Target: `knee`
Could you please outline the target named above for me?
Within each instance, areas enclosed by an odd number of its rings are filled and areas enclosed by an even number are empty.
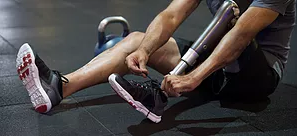
[[[131,32],[125,39],[127,39],[133,42],[134,41],[138,41],[143,39],[144,35],[144,33],[137,31],[133,31],[135,32]]]
[[[143,39],[145,34],[141,32],[135,31],[133,32],[132,32],[122,41],[125,43],[130,44],[127,46],[137,46],[138,49],[138,44],[140,44],[142,40]]]
[[[114,46],[114,48],[111,48],[110,51],[114,51],[114,50],[126,53],[127,54],[129,54],[137,49],[144,36],[144,33],[136,31],[134,32],[132,32],[126,37],[121,41]]]

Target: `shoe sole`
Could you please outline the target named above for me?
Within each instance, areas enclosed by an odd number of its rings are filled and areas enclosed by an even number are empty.
[[[29,44],[26,43],[21,46],[17,55],[16,64],[17,71],[22,82],[28,92],[32,104],[36,111],[40,113],[45,113],[49,111],[51,109],[52,105],[50,100],[47,94],[41,85],[41,82],[39,76],[39,72],[37,67],[35,63],[35,57],[33,52]]]
[[[132,96],[123,88],[118,84],[116,80],[115,81],[116,76],[115,74],[111,74],[108,79],[111,86],[114,91],[122,98],[126,101],[135,109],[140,112],[144,114],[147,118],[156,123],[159,123],[161,120],[161,116],[158,116],[148,110],[143,104],[138,101],[134,100]]]

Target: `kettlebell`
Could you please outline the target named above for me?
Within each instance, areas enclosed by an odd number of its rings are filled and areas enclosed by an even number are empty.
[[[98,27],[98,41],[95,47],[94,56],[96,56],[106,50],[112,47],[120,41],[129,34],[129,24],[127,20],[121,16],[111,16],[113,17],[108,17],[102,20],[100,23]],[[114,34],[111,34],[106,36],[105,33],[105,29],[109,23],[110,24],[112,23],[120,23],[123,27],[123,32],[121,36],[118,36]]]

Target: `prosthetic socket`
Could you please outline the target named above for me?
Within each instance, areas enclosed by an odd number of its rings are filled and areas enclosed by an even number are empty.
[[[218,10],[216,14],[211,22],[201,35],[193,44],[191,47],[182,58],[178,65],[169,73],[172,75],[179,75],[183,73],[188,66],[192,66],[196,63],[200,63],[207,58],[217,45],[225,34],[229,31],[232,26],[236,23],[236,21],[239,17],[239,13],[240,13],[238,5],[233,1],[231,0],[225,0],[221,7]]]

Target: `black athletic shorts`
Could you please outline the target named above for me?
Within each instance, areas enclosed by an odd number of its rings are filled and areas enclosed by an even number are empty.
[[[229,73],[225,72],[221,69],[215,72],[202,82],[200,86],[203,86],[207,88],[207,90],[211,90],[215,94],[219,96],[219,98],[225,99],[236,100],[241,100],[252,101],[267,98],[267,96],[274,92],[279,82],[279,77],[275,70],[269,66],[259,44],[256,49],[248,52],[248,48],[243,52],[239,58],[243,58],[244,64],[240,69],[239,73]],[[175,38],[182,57],[191,46],[193,43],[192,41],[188,41],[180,38]],[[188,68],[185,73],[187,73],[196,68],[198,64],[196,66]]]

